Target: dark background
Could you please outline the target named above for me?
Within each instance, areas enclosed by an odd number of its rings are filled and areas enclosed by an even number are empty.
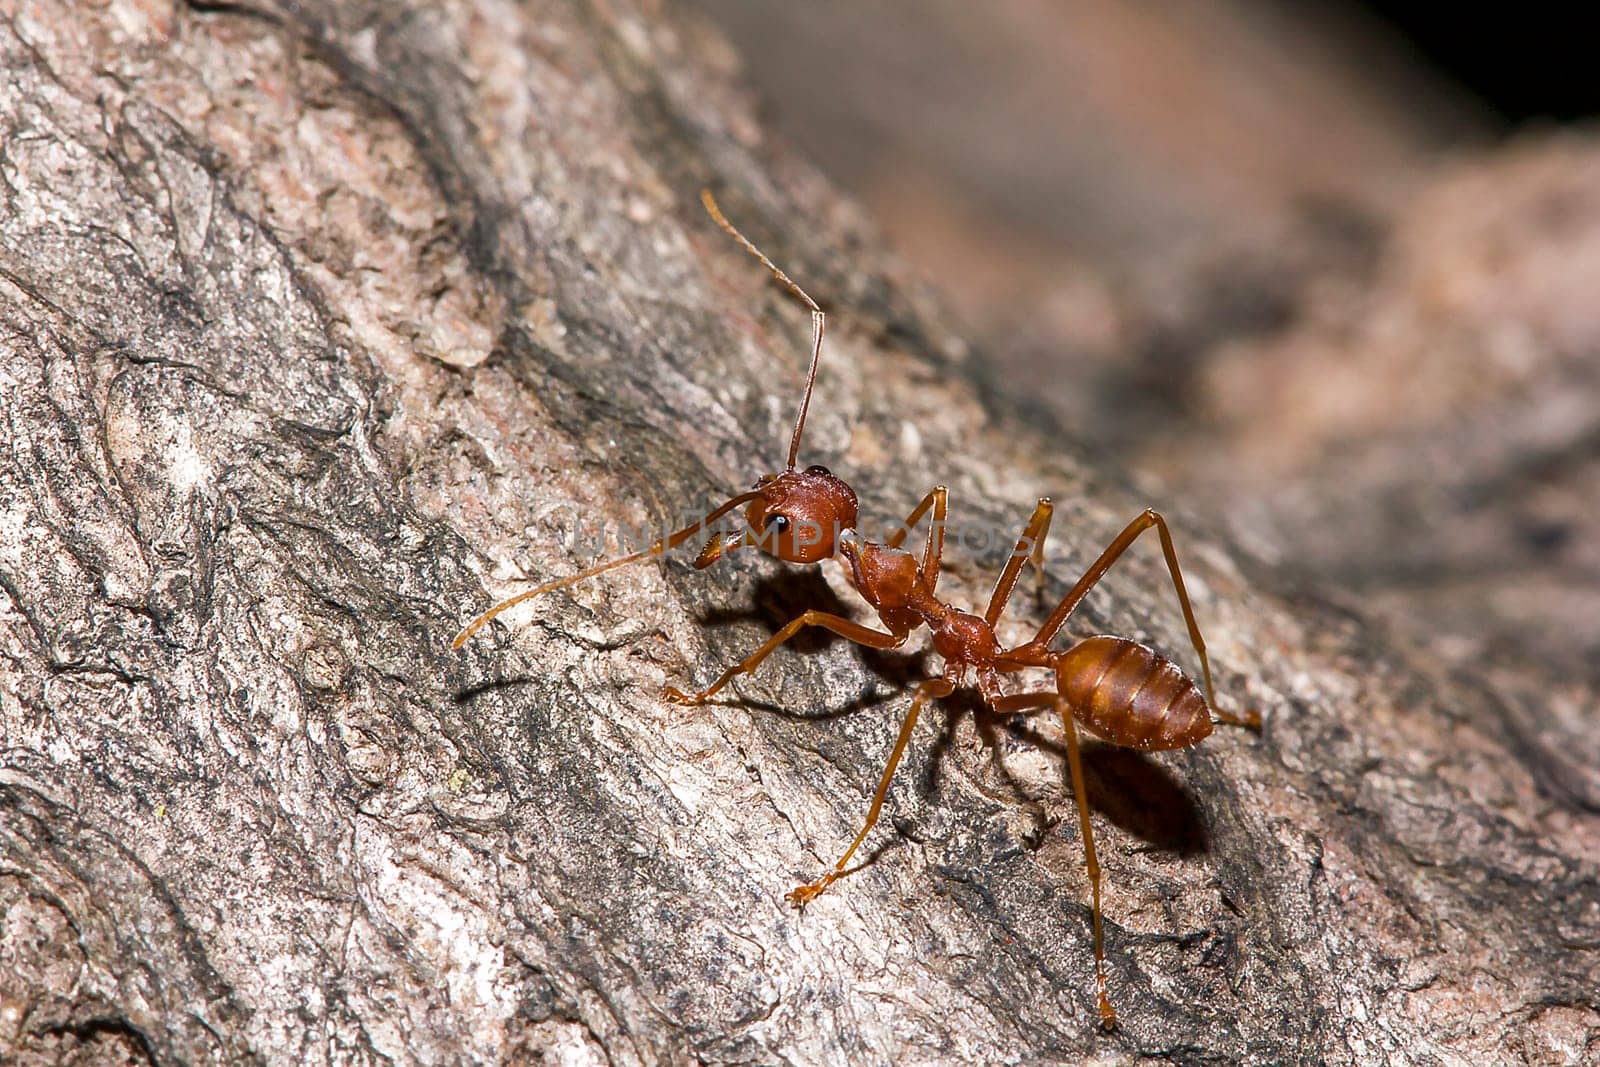
[[[1376,22],[1387,26],[1444,76],[1452,78],[1509,125],[1536,119],[1569,120],[1591,117],[1600,107],[1600,79],[1596,79],[1592,29],[1587,33],[1578,5],[1554,3],[1483,6],[1377,2],[1355,6]]]

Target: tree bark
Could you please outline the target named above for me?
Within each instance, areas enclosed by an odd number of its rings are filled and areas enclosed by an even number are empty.
[[[650,3],[283,3],[0,7],[0,310],[6,448],[0,468],[0,1051],[8,1061],[1007,1062],[1576,1062],[1600,1047],[1600,837],[1591,756],[1540,743],[1538,707],[1456,672],[1189,522],[1182,501],[1141,498],[1046,420],[1015,415],[929,298],[900,281],[866,223],[802,163],[765,138],[719,39],[702,24]],[[1107,887],[1107,939],[1121,1029],[1101,1034],[1094,1008],[1086,876],[1051,722],[997,722],[959,698],[919,725],[864,868],[797,915],[781,895],[833,861],[860,824],[914,680],[938,666],[818,641],[776,654],[725,703],[684,711],[658,699],[664,684],[705,681],[807,606],[852,611],[836,577],[765,564],[640,566],[543,599],[458,653],[450,637],[490,600],[587,562],[571,528],[652,524],[719,502],[779,465],[803,379],[807,318],[700,214],[700,186],[718,187],[730,216],[835,313],[803,455],[852,479],[871,526],[891,526],[936,482],[952,487],[952,533],[1018,530],[1038,494],[1059,505],[1045,595],[1058,597],[1139,507],[1157,503],[1173,522],[1226,704],[1261,708],[1265,734],[1222,731],[1196,749],[1151,759],[1102,746],[1086,753]],[[1076,625],[1145,639],[1187,662],[1185,633],[1157,554],[1143,548],[1085,606]],[[953,550],[943,593],[979,605],[1009,543]],[[1044,610],[1018,602],[1008,635]]]

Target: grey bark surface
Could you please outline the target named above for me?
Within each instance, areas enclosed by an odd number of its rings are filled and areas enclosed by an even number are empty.
[[[1521,704],[1219,541],[1174,501],[1150,501],[1086,462],[1067,436],[997,405],[981,363],[877,248],[866,221],[764,134],[714,32],[655,4],[0,5],[0,398],[0,1059],[13,1062],[1083,1062],[1579,1062],[1600,1048],[1600,849],[1595,756],[1540,730],[1539,691]],[[1086,880],[1053,723],[995,723],[958,699],[921,723],[864,868],[797,916],[781,894],[833,861],[860,823],[913,680],[937,665],[816,641],[776,655],[726,703],[685,711],[658,698],[663,684],[705,681],[806,606],[851,608],[835,579],[763,565],[638,567],[541,601],[458,654],[448,644],[461,621],[496,598],[588,561],[562,542],[572,520],[635,526],[715,503],[779,464],[803,374],[806,319],[701,214],[694,193],[712,183],[740,224],[836,313],[802,462],[827,462],[861,490],[868,523],[893,524],[936,482],[952,487],[952,531],[1019,528],[1038,494],[1058,501],[1047,591],[1058,596],[1137,509],[1154,502],[1173,519],[1225,702],[1263,710],[1263,737],[1225,730],[1194,750],[1150,760],[1103,747],[1086,753],[1107,886],[1108,946],[1122,1029],[1100,1034],[1093,1006]],[[1142,547],[1085,607],[1076,628],[1124,633],[1191,660],[1158,554]],[[978,605],[1008,545],[952,551],[944,592]],[[1044,610],[1018,601],[1011,636]]]

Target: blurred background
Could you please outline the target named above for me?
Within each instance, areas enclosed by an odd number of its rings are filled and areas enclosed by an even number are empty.
[[[1534,3],[1491,15],[1419,4],[1215,0],[1158,4],[1125,0],[931,0],[894,4],[830,0],[682,0],[731,37],[744,73],[776,128],[868,208],[909,270],[942,290],[1005,397],[1052,413],[1102,461],[1132,472],[1154,504],[1229,532],[1256,562],[1390,620],[1394,640],[1431,645],[1444,669],[1479,671],[1540,721],[1562,719],[1567,737],[1594,717],[1600,661],[1600,142],[1588,118],[1600,108],[1600,84],[1576,8]]]

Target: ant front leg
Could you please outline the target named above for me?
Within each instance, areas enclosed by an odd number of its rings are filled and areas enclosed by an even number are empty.
[[[908,635],[881,632],[842,617],[814,610],[809,610],[785,626],[749,656],[724,672],[712,685],[696,693],[689,694],[669,685],[663,694],[670,702],[692,706],[703,704],[737,676],[751,672],[776,649],[808,626],[821,627],[860,645],[881,649],[895,648],[904,643]]]
[[[885,541],[885,548],[898,549],[914,527],[931,508],[932,512],[921,571],[930,592],[936,588],[940,571],[944,543],[948,498],[947,486],[939,485],[933,488],[909,515],[900,528]]]
[[[985,613],[985,618],[991,628],[996,625],[1013,591],[1025,561],[1032,559],[1042,583],[1043,573],[1043,546],[1048,533],[1054,506],[1049,498],[1040,498],[1033,514],[1019,539],[998,580]]]
[[[878,820],[891,780],[911,737],[922,707],[928,699],[948,696],[954,689],[954,684],[946,678],[925,681],[918,686],[869,810],[864,826],[834,867],[814,882],[797,887],[786,895],[786,899],[797,908],[802,909],[835,882],[848,874],[847,865]]]

